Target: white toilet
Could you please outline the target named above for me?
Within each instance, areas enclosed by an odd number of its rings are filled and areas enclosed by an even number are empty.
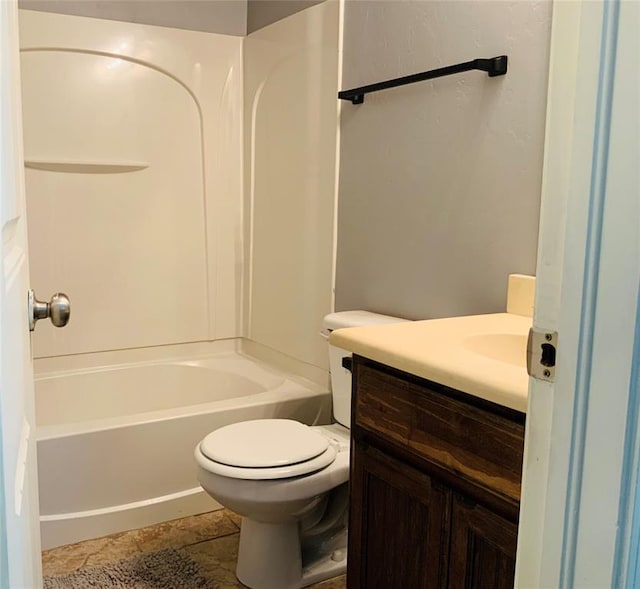
[[[199,481],[206,492],[224,506],[243,516],[237,567],[237,578],[251,589],[290,589],[303,587],[343,573],[346,569],[346,537],[348,514],[348,493],[351,393],[351,372],[341,364],[351,353],[329,345],[334,424],[311,427],[289,419],[269,419],[240,422],[219,429],[206,436],[195,450]],[[361,311],[348,311],[327,315],[324,319],[324,335],[337,328],[399,322],[403,319]]]

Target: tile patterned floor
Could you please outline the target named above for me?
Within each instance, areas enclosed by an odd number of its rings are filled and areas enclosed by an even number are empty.
[[[44,551],[42,555],[43,571],[44,575],[55,575],[68,573],[81,569],[105,564],[147,552],[152,552],[167,548],[181,548],[187,551],[200,566],[202,574],[210,578],[222,589],[233,589],[245,587],[235,578],[235,570],[239,537],[240,518],[235,514],[226,509],[163,523],[145,528],[116,534]],[[311,586],[315,589],[345,589],[346,584],[345,576]]]

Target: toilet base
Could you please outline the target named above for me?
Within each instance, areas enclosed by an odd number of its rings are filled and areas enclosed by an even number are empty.
[[[242,521],[236,573],[239,580],[245,585],[253,589],[275,589],[298,588],[302,575],[302,567],[298,529],[298,525],[296,521],[284,523],[263,523],[244,517]]]
[[[242,522],[236,574],[241,583],[252,589],[297,589],[346,573],[346,550],[337,550],[323,559],[303,569],[300,548],[299,527],[297,522],[282,523],[276,524],[259,522],[245,517]]]
[[[347,561],[347,552],[344,548],[343,550],[338,550],[328,556],[324,559],[303,570],[302,578],[298,587],[305,587],[346,573]]]

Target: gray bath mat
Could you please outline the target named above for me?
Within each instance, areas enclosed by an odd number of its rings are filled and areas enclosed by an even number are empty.
[[[198,566],[185,551],[168,549],[142,555],[110,564],[77,571],[70,574],[44,577],[44,589],[216,589],[217,585],[199,574]]]

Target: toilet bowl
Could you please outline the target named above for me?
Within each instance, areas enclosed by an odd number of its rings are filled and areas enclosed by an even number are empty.
[[[260,460],[261,466],[237,466],[239,461],[232,451],[228,456],[219,452],[214,461],[206,453],[213,440],[205,438],[195,451],[199,480],[204,489],[221,504],[243,516],[236,575],[243,584],[256,589],[284,589],[304,586],[339,574],[344,570],[346,562],[346,535],[347,495],[342,492],[342,506],[333,504],[332,514],[328,514],[327,505],[330,491],[337,489],[348,481],[349,469],[349,430],[338,425],[309,427],[294,421],[268,419],[231,425],[212,433],[232,434],[230,439],[244,432],[247,428],[238,426],[262,426],[262,433],[284,431],[292,438],[288,448],[271,448],[272,467],[267,459]],[[335,549],[324,558],[304,559],[300,544],[313,535],[317,536],[317,544],[335,538]],[[319,439],[325,442],[325,448],[315,456],[295,462],[288,450],[295,450],[307,440],[315,442]],[[261,440],[268,445],[269,437],[262,439],[256,436],[253,440],[257,449]],[[309,553],[319,554],[319,546],[309,546]],[[300,428],[294,436],[291,425]],[[320,527],[327,529],[325,534],[320,533]],[[245,440],[244,447],[253,446]]]
[[[204,490],[221,504],[243,516],[236,574],[243,584],[253,589],[291,589],[303,587],[346,572],[346,541],[348,510],[348,494],[347,487],[349,472],[351,375],[342,365],[342,359],[350,353],[330,346],[330,363],[335,424],[310,426],[289,419],[269,419],[240,422],[216,430],[205,437],[195,449],[199,480]],[[333,313],[324,319],[324,328],[328,331],[343,327],[403,321],[397,318],[360,311]]]

